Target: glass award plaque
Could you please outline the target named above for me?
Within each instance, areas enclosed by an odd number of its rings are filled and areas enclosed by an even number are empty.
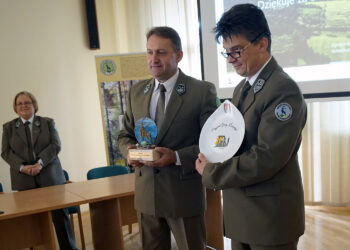
[[[237,152],[239,148],[242,143],[245,131],[245,124],[243,116],[240,112],[230,101],[226,100],[225,102],[220,105],[217,109],[207,120],[203,127],[200,135],[199,144],[200,152],[206,157],[208,161],[212,163],[223,162],[233,156]]]
[[[129,149],[129,159],[134,160],[153,161],[159,159],[160,155],[155,149],[155,145],[154,145],[157,135],[157,127],[155,123],[152,119],[148,118],[140,118],[136,123],[134,130],[135,135],[138,142],[135,149]]]

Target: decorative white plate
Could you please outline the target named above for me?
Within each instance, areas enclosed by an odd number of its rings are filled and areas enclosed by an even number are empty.
[[[243,140],[244,135],[245,131],[245,125],[243,117],[239,110],[229,101],[227,100],[220,105],[217,109],[207,120],[203,127],[200,135],[199,144],[200,152],[204,154],[210,163],[223,162],[228,159],[232,157],[238,150]]]

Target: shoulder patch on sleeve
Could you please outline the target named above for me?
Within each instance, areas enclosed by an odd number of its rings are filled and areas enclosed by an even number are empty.
[[[287,103],[281,103],[277,105],[275,109],[275,115],[277,119],[281,121],[285,121],[289,120],[292,116],[293,111],[291,105]]]

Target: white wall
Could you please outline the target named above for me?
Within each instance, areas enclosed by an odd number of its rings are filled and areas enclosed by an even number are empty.
[[[25,90],[32,92],[38,100],[39,106],[38,115],[54,118],[62,141],[62,150],[59,155],[64,169],[68,170],[73,181],[86,180],[86,172],[91,168],[107,164],[105,149],[94,56],[104,54],[117,54],[116,38],[114,20],[115,5],[113,0],[96,0],[97,11],[100,39],[100,50],[90,50],[88,46],[88,36],[84,0],[0,0],[0,125],[18,116],[13,112],[12,105],[13,98],[18,91]],[[0,181],[3,185],[6,192],[11,190],[8,164],[0,158]],[[2,134],[2,126],[0,126],[0,134]]]
[[[163,0],[96,0],[97,15],[101,50],[89,50],[88,35],[84,0],[0,0],[0,125],[17,117],[12,108],[13,97],[20,91],[25,90],[32,92],[38,100],[39,106],[38,115],[54,118],[62,141],[62,150],[59,155],[64,169],[68,170],[71,180],[76,181],[86,180],[86,172],[91,168],[107,164],[95,64],[95,55],[146,52],[146,33],[151,26],[167,25],[177,29],[182,39],[184,56],[179,66],[186,73],[195,77],[200,78],[199,44],[197,34],[198,27],[187,25],[198,21],[196,0],[179,0],[175,1]],[[10,191],[9,165],[0,158],[0,181],[3,185],[6,192]]]

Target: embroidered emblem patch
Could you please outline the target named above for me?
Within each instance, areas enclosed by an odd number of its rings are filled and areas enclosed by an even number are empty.
[[[186,91],[186,89],[185,84],[180,83],[180,85],[179,83],[176,87],[176,91],[179,95],[183,95]]]
[[[151,87],[151,84],[147,84],[144,90],[144,94],[147,94],[149,91]]]
[[[178,84],[176,87],[176,91],[180,96],[186,92],[186,89],[184,84]]]
[[[281,121],[285,121],[289,120],[292,116],[292,107],[287,103],[279,103],[275,109],[275,115],[277,119]]]
[[[265,80],[261,79],[258,79],[258,80],[254,86],[253,91],[254,89],[254,94],[255,94],[260,91],[263,87],[265,83]]]

